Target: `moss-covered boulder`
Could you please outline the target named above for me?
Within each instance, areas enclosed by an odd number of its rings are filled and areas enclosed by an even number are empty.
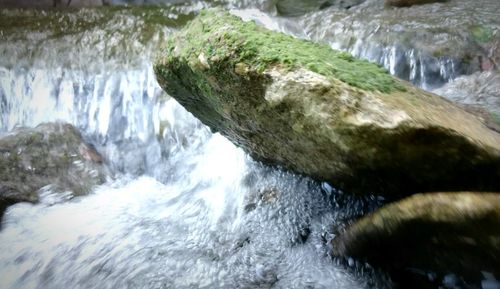
[[[349,192],[384,194],[388,196],[434,190],[500,190],[500,134],[489,129],[479,120],[441,97],[425,92],[391,76],[382,68],[325,46],[267,30],[251,22],[244,22],[226,12],[211,10],[204,12],[168,41],[155,65],[155,72],[162,88],[214,131],[219,132],[258,159],[327,181]]]
[[[390,204],[359,220],[333,241],[334,254],[342,256],[351,256],[367,260],[373,264],[379,265],[392,270],[404,270],[410,268],[427,269],[445,274],[451,272],[467,275],[479,274],[483,271],[500,274],[500,193],[482,193],[460,192],[458,193],[439,193],[417,194],[395,203]]]
[[[90,144],[85,143],[76,128],[69,124],[57,123],[46,123],[33,128],[26,128],[18,129],[0,138],[0,218],[5,208],[12,204],[20,202],[30,202],[35,203],[39,201],[39,192],[41,188],[50,185],[52,192],[70,193],[66,196],[76,196],[86,194],[92,187],[105,181],[108,171],[104,165],[101,157]]]

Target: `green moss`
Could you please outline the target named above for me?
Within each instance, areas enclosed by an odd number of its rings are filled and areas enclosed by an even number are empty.
[[[490,41],[493,35],[493,30],[489,27],[481,25],[474,25],[470,27],[470,31],[475,40],[480,43],[486,43]]]
[[[393,77],[384,69],[374,64],[364,60],[360,60],[347,53],[333,50],[329,46],[295,38],[285,34],[271,31],[259,26],[253,22],[244,22],[237,17],[218,10],[203,10],[201,15],[189,24],[177,37],[182,39],[183,47],[174,55],[174,50],[177,44],[174,38],[168,42],[161,61],[172,62],[177,56],[189,63],[199,63],[198,57],[202,54],[208,59],[225,60],[234,66],[238,63],[244,63],[253,69],[260,72],[273,66],[278,66],[290,70],[305,68],[325,76],[335,78],[355,87],[370,91],[376,90],[387,93],[399,90],[404,92],[405,86]],[[218,65],[213,61],[211,65]]]

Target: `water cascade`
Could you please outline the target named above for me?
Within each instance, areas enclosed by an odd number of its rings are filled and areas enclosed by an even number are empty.
[[[346,264],[330,257],[330,241],[338,229],[346,225],[346,221],[376,208],[383,200],[375,196],[363,198],[347,196],[330,186],[256,162],[219,134],[214,134],[160,89],[153,74],[151,60],[160,43],[192,17],[197,10],[221,3],[195,1],[185,4],[174,3],[161,8],[141,7],[110,7],[75,10],[0,10],[0,51],[3,56],[0,61],[0,136],[20,126],[35,126],[43,122],[62,121],[75,125],[103,156],[113,172],[113,178],[87,195],[63,202],[55,198],[45,197],[37,204],[20,203],[9,207],[3,218],[0,233],[0,288],[24,288],[391,288],[384,274],[376,274],[370,266],[349,260]],[[402,76],[427,89],[456,77],[464,72],[453,59],[428,60],[419,51],[397,46],[383,47],[359,40],[366,38],[362,34],[347,47],[335,36],[343,31],[341,27],[320,29],[313,23],[329,10],[312,12],[298,18],[280,17],[266,0],[248,5],[236,1],[220,4],[269,27],[314,40],[323,39],[358,56],[382,63],[394,74]]]

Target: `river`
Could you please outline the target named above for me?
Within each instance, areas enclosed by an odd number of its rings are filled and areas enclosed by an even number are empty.
[[[453,59],[436,63],[424,58],[417,49],[400,55],[395,46],[382,48],[358,43],[348,47],[327,34],[329,29],[313,23],[326,12],[322,10],[299,16],[278,16],[269,1],[252,2],[194,1],[157,7],[106,7],[75,10],[0,10],[0,51],[3,56],[0,60],[0,134],[6,134],[18,126],[35,126],[43,122],[62,121],[75,125],[103,156],[115,175],[90,194],[67,201],[47,189],[38,204],[20,203],[9,207],[3,219],[0,234],[0,288],[317,288],[392,288],[387,276],[360,262],[332,259],[330,241],[346,221],[371,211],[383,202],[383,198],[373,196],[362,198],[353,197],[322,183],[256,162],[219,134],[214,134],[159,88],[152,69],[152,59],[160,44],[202,8],[221,5],[231,9],[234,13],[273,29],[318,41],[320,35],[334,46],[384,65],[390,72],[427,89],[437,88],[465,73]],[[489,73],[478,73],[460,78],[473,91],[484,91],[484,85],[497,85]],[[441,94],[456,98],[460,84],[439,90]],[[479,99],[494,110],[499,107],[495,97],[488,95]]]

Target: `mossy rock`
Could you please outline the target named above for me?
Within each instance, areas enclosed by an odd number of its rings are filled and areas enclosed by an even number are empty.
[[[480,43],[487,43],[491,41],[494,33],[492,28],[486,26],[478,25],[474,25],[470,27],[470,29],[471,33],[476,41]]]
[[[101,157],[92,146],[84,142],[76,128],[69,124],[59,123],[46,123],[33,128],[23,128],[15,130],[0,138],[0,208],[4,209],[8,206],[20,202],[28,202],[35,203],[39,201],[39,189],[51,184],[51,191],[65,193],[69,192],[71,196],[83,195],[89,192],[93,186],[103,183],[109,175]]]
[[[470,278],[481,277],[481,271],[500,274],[500,193],[449,192],[451,193],[439,193],[417,194],[398,202],[387,205],[355,222],[348,230],[333,240],[334,255],[355,257],[361,259],[367,260],[373,265],[377,265],[393,271],[399,271],[411,268],[423,270],[430,270],[442,274],[457,273]]]
[[[272,164],[277,164],[327,182],[352,193],[376,193],[396,198],[402,195],[431,190],[500,190],[500,134],[488,129],[480,120],[437,95],[425,92],[393,77],[377,65],[357,59],[346,53],[333,50],[327,46],[310,42],[268,30],[219,10],[209,10],[204,12],[168,41],[159,56],[154,68],[161,87],[214,131],[219,132],[256,158]]]

